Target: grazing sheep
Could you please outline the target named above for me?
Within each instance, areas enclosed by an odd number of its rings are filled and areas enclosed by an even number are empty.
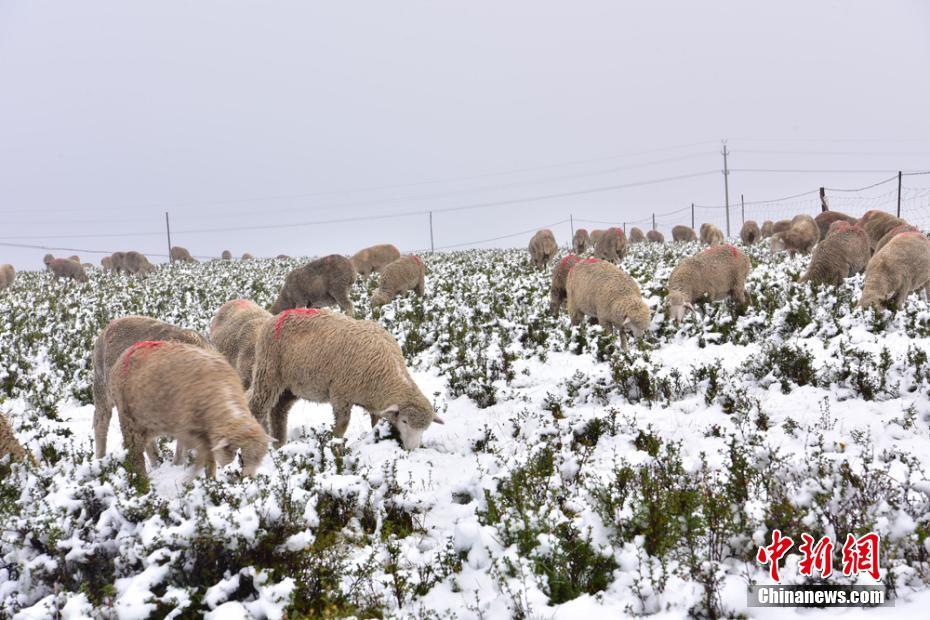
[[[82,266],[84,268],[85,272],[94,270],[96,267],[94,264],[90,263],[83,263]]]
[[[874,252],[876,253],[890,241],[896,235],[906,232],[921,232],[918,228],[909,224],[902,224],[890,230],[882,237],[876,245]]]
[[[111,268],[113,272],[118,274],[123,273],[129,273],[129,272],[126,266],[126,253],[119,251],[113,253],[111,256]]]
[[[287,440],[287,413],[294,400],[301,398],[316,402],[330,402],[335,418],[334,437],[343,438],[349,422],[352,405],[357,405],[369,412],[373,427],[379,417],[386,419],[399,431],[404,448],[410,450],[420,445],[423,432],[434,422],[443,423],[408,372],[402,352],[393,337],[377,323],[353,319],[318,309],[287,310],[262,326],[256,349],[253,383],[248,393],[250,410],[266,429],[270,426],[279,446]]]
[[[170,261],[188,262],[193,263],[199,262],[193,258],[187,249],[179,246],[174,246],[170,248]]]
[[[356,273],[351,260],[341,255],[334,254],[310,262],[289,272],[277,299],[271,309],[273,315],[288,309],[306,307],[320,307],[328,305],[337,305],[349,316],[354,315],[354,308],[349,296],[349,291],[356,280]]]
[[[254,260],[254,256],[251,254],[247,252],[246,252],[242,254],[241,260],[244,261]]]
[[[838,286],[846,278],[862,272],[866,267],[871,255],[867,234],[858,226],[841,219],[833,222],[827,235],[814,249],[808,269],[800,281]]]
[[[536,232],[529,242],[528,249],[531,259],[533,265],[538,268],[545,268],[558,251],[558,247],[552,231],[547,229],[543,229]]]
[[[678,242],[689,242],[698,240],[693,228],[682,225],[677,225],[672,228],[672,233],[673,241]]]
[[[808,255],[820,239],[820,230],[813,218],[808,215],[801,214],[794,217],[788,230],[774,233],[769,242],[771,254],[787,249],[792,257],[797,252]]]
[[[354,254],[350,260],[355,271],[359,276],[366,277],[374,272],[378,272],[388,264],[400,258],[400,252],[393,244],[379,244],[361,250]]]
[[[139,275],[144,275],[155,271],[155,267],[151,264],[145,255],[135,251],[130,251],[125,253],[123,264],[124,269],[130,274]]]
[[[599,324],[611,332],[619,329],[622,348],[627,349],[626,328],[630,328],[635,337],[639,337],[648,329],[650,321],[649,308],[643,300],[638,284],[617,266],[609,262],[595,259],[588,259],[575,263],[570,270],[566,282],[568,314],[573,325],[577,325],[585,315],[596,318]]]
[[[553,315],[558,315],[560,308],[567,298],[566,283],[568,274],[571,269],[578,261],[582,260],[581,256],[573,255],[568,255],[560,260],[556,265],[552,272],[550,296],[550,310]]]
[[[375,308],[383,306],[394,298],[410,290],[414,290],[416,295],[422,297],[425,290],[425,269],[420,257],[413,255],[401,257],[386,266],[381,270],[379,286],[371,298],[371,306]]]
[[[101,267],[104,272],[109,272],[113,271],[113,262],[111,256],[105,256],[101,258]]]
[[[898,308],[902,307],[910,292],[923,289],[925,298],[930,298],[930,240],[920,232],[905,232],[895,236],[878,252],[868,261],[859,307],[866,308],[875,306],[888,299],[895,298]]]
[[[632,227],[630,231],[629,238],[629,243],[639,243],[644,242],[647,240],[641,229],[637,227]]]
[[[107,434],[112,413],[112,402],[109,391],[113,365],[119,356],[135,343],[149,340],[176,341],[206,348],[211,346],[205,337],[196,331],[182,328],[148,317],[130,315],[112,320],[105,326],[96,339],[93,350],[93,380],[92,391],[94,402],[94,423],[95,451],[97,458],[102,458],[106,452]],[[179,446],[175,456],[176,462],[180,462],[182,451]],[[150,453],[151,458],[155,457],[154,448]]]
[[[70,260],[76,263],[81,264],[80,256],[76,255],[72,255],[68,257],[68,260]]]
[[[223,250],[221,257],[222,260],[232,260],[232,255],[230,251],[228,250]]]
[[[48,267],[48,265],[56,258],[51,254],[46,254],[43,259],[43,263]]]
[[[784,232],[790,229],[792,224],[792,220],[778,220],[773,224],[772,231],[772,235],[782,232]]]
[[[175,341],[144,341],[133,344],[114,363],[109,387],[110,395],[117,408],[124,446],[135,473],[145,479],[146,473],[143,452],[149,450],[153,439],[166,435],[175,437],[179,444],[195,448],[197,456],[195,471],[205,466],[207,476],[214,477],[216,465],[224,466],[230,463],[241,448],[244,475],[252,477],[266,454],[271,439],[250,413],[240,381],[236,373],[221,355],[214,351]]]
[[[700,226],[700,239],[702,244],[709,245],[719,245],[725,243],[725,238],[721,230],[713,224],[705,223]]]
[[[210,325],[210,340],[213,345],[236,370],[245,389],[251,386],[255,348],[258,333],[263,323],[271,319],[273,315],[253,302],[245,299],[237,299],[223,304],[217,311]]]
[[[15,280],[16,274],[15,268],[10,264],[2,264],[0,267],[0,290],[8,288],[12,285]]]
[[[814,219],[817,224],[820,231],[820,238],[821,240],[825,238],[830,227],[835,222],[840,221],[852,224],[857,224],[857,219],[843,213],[835,211],[825,211],[816,215]]]
[[[668,292],[667,301],[670,315],[677,324],[682,320],[686,311],[694,311],[693,303],[701,301],[716,301],[730,297],[739,304],[746,304],[745,281],[750,269],[750,260],[742,251],[730,244],[712,246],[693,256],[684,258],[674,269],[669,277],[667,285]]]
[[[770,237],[774,232],[774,223],[770,220],[765,220],[761,228],[761,237],[766,238]]]
[[[605,231],[601,229],[595,229],[590,232],[589,236],[590,240],[590,244],[589,247],[594,248],[603,235]]]
[[[573,238],[573,251],[577,254],[583,254],[587,249],[593,245],[587,230],[583,228],[580,228],[575,231]]]
[[[752,245],[761,239],[761,232],[757,223],[753,220],[746,220],[743,225],[740,232],[740,236],[741,240],[744,245]]]
[[[627,247],[627,241],[626,236],[622,228],[612,227],[606,230],[595,245],[594,256],[599,259],[612,262],[618,262],[625,256]]]
[[[278,260],[289,260],[291,257],[288,255],[284,254],[280,254],[276,256],[277,261]]]
[[[654,229],[647,232],[647,237],[648,241],[655,243],[664,243],[664,235],[658,231]]]
[[[870,244],[873,254],[876,252],[877,245],[884,236],[893,229],[908,223],[904,220],[881,210],[869,210],[856,222],[866,233],[869,237]]]
[[[11,461],[23,461],[27,460],[34,462],[31,454],[24,449],[16,437],[11,425],[4,414],[0,413],[0,463],[9,455]]]
[[[51,260],[47,265],[48,270],[57,278],[66,278],[74,280],[78,282],[87,282],[88,278],[81,264],[75,262],[68,259],[55,258]]]

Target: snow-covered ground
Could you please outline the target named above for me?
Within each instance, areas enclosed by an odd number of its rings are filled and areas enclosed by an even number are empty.
[[[163,268],[145,284],[96,273],[86,286],[55,284],[44,274],[27,274],[1,302],[0,404],[40,466],[12,468],[0,484],[0,614],[23,617],[146,616],[280,617],[289,614],[482,618],[731,615],[771,618],[817,611],[747,608],[747,585],[771,583],[767,568],[752,559],[775,527],[799,541],[802,532],[839,539],[872,531],[882,534],[882,582],[896,589],[895,615],[924,618],[928,597],[930,418],[930,305],[915,295],[898,312],[854,310],[862,277],[852,278],[837,290],[812,290],[795,282],[807,258],[774,257],[755,247],[748,289],[752,305],[712,304],[677,329],[663,317],[664,282],[675,263],[697,245],[635,245],[622,266],[638,280],[653,311],[653,331],[624,354],[595,325],[569,326],[566,316],[548,316],[548,274],[531,270],[522,251],[444,253],[428,258],[427,297],[398,299],[376,318],[399,339],[418,384],[446,422],[427,429],[421,449],[405,453],[383,423],[373,430],[364,412],[354,411],[343,458],[332,451],[330,405],[298,402],[291,412],[288,444],[267,456],[255,480],[243,480],[233,464],[211,481],[169,463],[171,446],[163,444],[163,462],[150,470],[151,491],[132,487],[125,473],[118,424],[112,420],[106,459],[92,459],[89,348],[105,319],[137,312],[203,330],[222,301],[244,296],[266,304],[293,263],[278,260]],[[783,583],[803,583],[795,547],[781,570]],[[374,279],[357,284],[353,300],[365,316]],[[846,617],[884,617],[889,609],[831,611]],[[835,573],[826,583],[870,583]]]

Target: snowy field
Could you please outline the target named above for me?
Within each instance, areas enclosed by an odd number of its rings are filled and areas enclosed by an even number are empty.
[[[405,453],[384,423],[372,430],[367,415],[354,411],[344,456],[332,451],[330,406],[299,402],[291,412],[288,444],[267,456],[255,480],[242,479],[234,463],[212,481],[169,463],[172,446],[162,442],[163,463],[151,471],[151,490],[129,484],[115,414],[105,459],[92,458],[91,347],[105,321],[126,314],[143,314],[205,331],[214,312],[226,300],[245,297],[267,306],[296,259],[167,266],[144,281],[94,272],[88,284],[56,283],[45,273],[22,273],[13,289],[0,292],[0,405],[39,466],[0,466],[0,617],[235,617],[594,618],[632,615],[773,618],[818,612],[747,607],[747,585],[773,582],[754,556],[776,528],[799,541],[801,533],[843,541],[847,534],[880,533],[882,582],[896,594],[895,616],[923,618],[930,603],[930,480],[930,304],[913,294],[902,309],[857,310],[861,275],[832,290],[796,283],[808,261],[752,247],[747,309],[728,302],[708,305],[677,328],[664,317],[665,279],[679,259],[700,250],[696,244],[634,245],[621,266],[637,280],[653,313],[652,330],[625,353],[595,325],[571,327],[564,312],[557,318],[548,313],[549,272],[531,270],[524,250],[468,251],[427,256],[427,295],[395,301],[374,318],[367,302],[377,278],[358,282],[352,296],[360,314],[379,321],[396,336],[419,385],[447,424],[428,429],[421,449]],[[796,546],[781,568],[782,583],[819,583],[799,574]],[[893,610],[832,610],[846,618],[880,618]],[[839,569],[825,583],[874,583],[867,577],[845,577]]]

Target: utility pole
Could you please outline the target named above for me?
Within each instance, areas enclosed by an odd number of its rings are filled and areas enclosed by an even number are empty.
[[[623,222],[623,225],[624,235],[626,235],[626,230],[627,226],[626,222]]]
[[[897,217],[901,217],[901,206],[902,184],[902,171],[898,171],[898,179],[897,202]]]
[[[729,201],[728,178],[729,171],[728,168],[728,152],[725,138],[723,141],[723,148],[722,152],[724,165],[724,169],[723,171],[725,183],[725,196],[726,218],[727,237],[730,237],[731,233],[730,226]]]
[[[744,197],[742,192],[740,196],[741,200],[741,224],[745,224],[745,210]]]
[[[692,230],[694,229],[695,225],[695,206],[693,202],[691,204],[691,226]]]
[[[433,225],[433,214],[431,210],[429,213],[429,217],[430,239],[431,253],[434,253],[434,248]]]
[[[574,235],[573,216],[574,215],[570,214],[570,222],[571,236],[573,239]]]
[[[165,212],[166,228],[167,235],[168,251],[169,263],[174,263],[171,255],[171,247],[172,247],[170,235],[170,228],[169,215],[167,211]]]

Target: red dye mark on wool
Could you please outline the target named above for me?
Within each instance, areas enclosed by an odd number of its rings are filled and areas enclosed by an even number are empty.
[[[311,318],[321,313],[321,310],[314,308],[299,308],[282,311],[277,317],[275,323],[274,339],[278,339],[285,322],[290,316],[306,318]]]

